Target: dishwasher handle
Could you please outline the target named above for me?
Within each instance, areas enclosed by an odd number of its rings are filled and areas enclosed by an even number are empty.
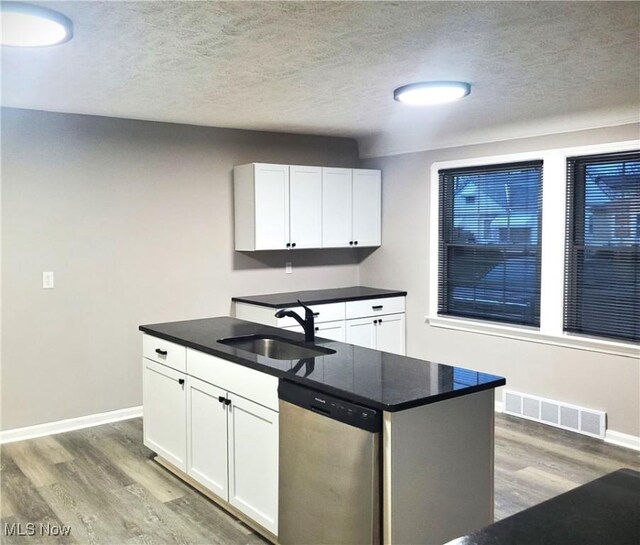
[[[326,409],[315,405],[311,405],[310,410],[317,413],[327,416],[331,416],[331,412]]]

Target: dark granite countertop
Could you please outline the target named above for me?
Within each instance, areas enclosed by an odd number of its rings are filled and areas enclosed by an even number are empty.
[[[621,469],[504,519],[464,537],[451,541],[448,545],[637,545],[640,541],[640,473],[630,469]]]
[[[407,291],[381,289],[362,286],[353,286],[350,287],[301,291],[249,296],[233,297],[232,301],[248,303],[273,308],[282,308],[294,306],[298,306],[298,298],[307,305],[361,300],[402,296],[407,296]]]
[[[334,395],[367,407],[393,412],[411,408],[498,387],[505,384],[505,378],[460,368],[378,351],[320,338],[316,338],[316,345],[335,350],[334,354],[300,360],[278,360],[255,354],[219,343],[217,339],[258,334],[265,334],[284,338],[304,345],[304,335],[286,330],[228,317],[211,318],[140,326],[140,331],[170,341],[285,379],[304,384],[321,392]]]

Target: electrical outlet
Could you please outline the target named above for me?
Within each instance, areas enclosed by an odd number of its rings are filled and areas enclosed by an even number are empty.
[[[50,271],[46,272],[43,272],[43,286],[42,284],[43,289],[53,289],[54,287],[54,272]]]
[[[287,274],[291,274],[292,272],[292,262],[286,262],[285,267],[285,273]]]

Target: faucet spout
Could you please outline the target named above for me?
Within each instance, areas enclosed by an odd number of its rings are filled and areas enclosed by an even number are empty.
[[[313,343],[315,339],[315,334],[314,313],[310,308],[299,300],[297,301],[305,310],[305,317],[304,319],[294,311],[287,309],[278,310],[275,314],[276,318],[290,317],[295,319],[303,328],[305,335],[305,342],[309,343]]]

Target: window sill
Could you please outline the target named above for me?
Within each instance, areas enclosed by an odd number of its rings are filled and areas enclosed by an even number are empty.
[[[603,340],[594,338],[568,334],[553,335],[545,334],[534,328],[511,326],[473,320],[438,316],[434,317],[426,317],[426,321],[430,326],[447,329],[495,336],[524,341],[602,353],[638,359],[640,355],[640,346],[630,343]]]

